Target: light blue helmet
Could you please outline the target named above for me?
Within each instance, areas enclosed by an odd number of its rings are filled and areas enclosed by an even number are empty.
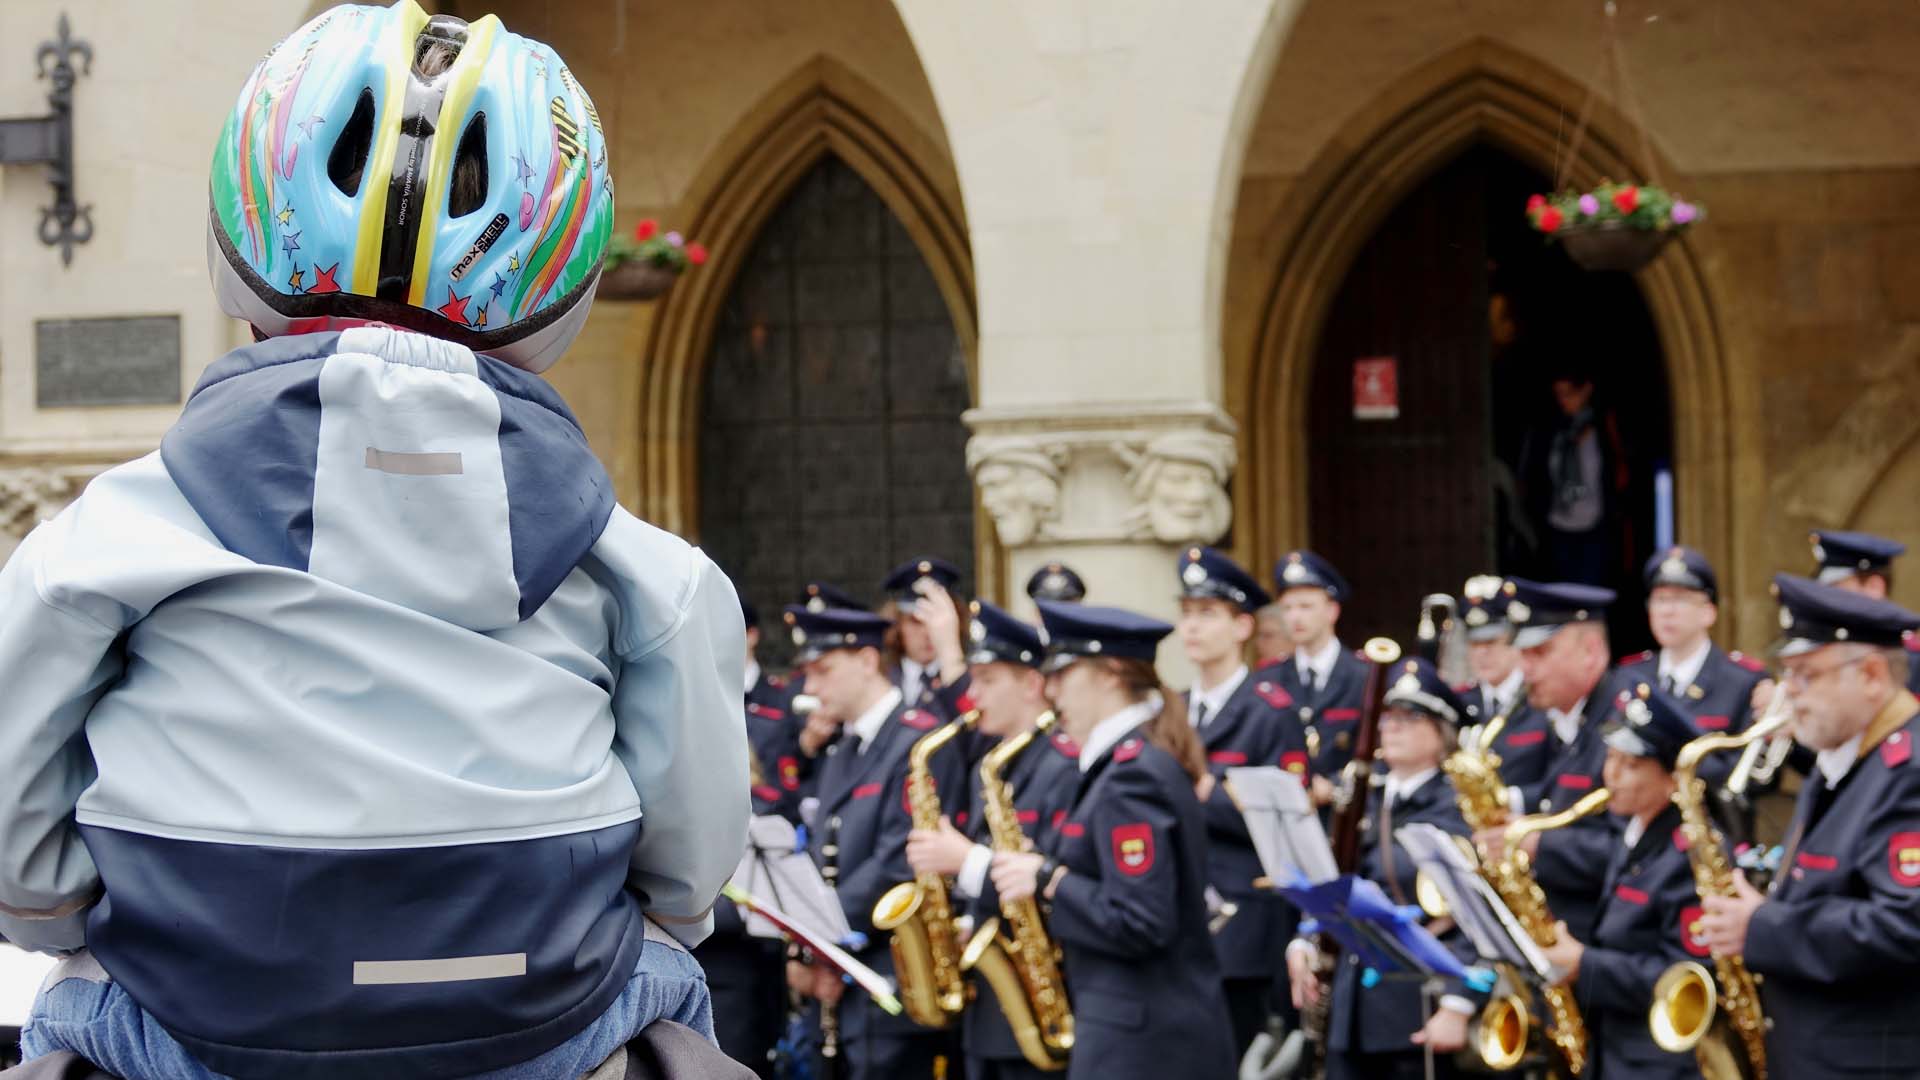
[[[343,6],[329,10],[281,42],[251,74],[216,145],[210,182],[209,263],[223,308],[270,337],[377,322],[445,338],[537,373],[555,362],[584,323],[599,276],[615,209],[606,142],[593,102],[561,61],[545,44],[511,33],[491,14],[473,22],[427,14],[412,0],[399,0],[390,7]]]

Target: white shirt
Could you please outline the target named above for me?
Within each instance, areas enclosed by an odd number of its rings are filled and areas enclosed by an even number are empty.
[[[1579,732],[1587,699],[1583,697],[1572,709],[1564,712],[1550,708],[1547,714],[1557,736],[1563,744],[1572,744]]]
[[[1671,677],[1676,692],[1683,692],[1695,682],[1711,650],[1711,640],[1701,642],[1692,655],[1682,658],[1674,657],[1669,650],[1661,650],[1658,663],[1658,675],[1661,681]]]
[[[1496,686],[1484,682],[1480,684],[1489,712],[1485,719],[1490,721],[1494,717],[1510,711],[1515,703],[1514,698],[1523,680],[1523,672],[1517,664],[1506,678]]]
[[[1837,787],[1858,760],[1860,747],[1864,739],[1864,731],[1850,739],[1838,748],[1818,752],[1816,759],[1817,768],[1824,778],[1829,789]]]
[[[1196,684],[1189,694],[1188,721],[1197,729],[1200,722],[1200,706],[1205,705],[1205,717],[1210,720],[1218,716],[1228,701],[1250,672],[1244,663],[1229,677],[1211,689],[1203,690]]]
[[[1438,768],[1430,767],[1404,779],[1397,778],[1393,773],[1387,774],[1385,781],[1385,805],[1391,806],[1394,802],[1407,797],[1418,790],[1437,774]]]
[[[755,658],[749,656],[746,663],[744,679],[744,688],[745,692],[751,692],[757,684],[760,678],[762,669]]]
[[[1644,835],[1648,824],[1637,816],[1628,821],[1623,831],[1623,843],[1630,852]]]
[[[906,701],[918,701],[924,687],[927,667],[903,656],[900,662],[902,675],[900,688]]]
[[[1324,679],[1329,677],[1341,650],[1338,638],[1329,638],[1328,643],[1311,656],[1303,650],[1295,652],[1294,660],[1303,685],[1314,688],[1324,685]]]
[[[849,726],[849,730],[861,739],[859,752],[863,755],[870,747],[888,717],[904,698],[899,688],[889,687],[888,691],[873,705]]]
[[[1159,713],[1163,704],[1157,699],[1150,699],[1123,708],[1095,726],[1082,745],[1079,761],[1080,772],[1085,773],[1132,730]]]

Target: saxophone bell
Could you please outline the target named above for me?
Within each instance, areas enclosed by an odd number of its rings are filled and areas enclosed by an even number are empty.
[[[888,890],[875,905],[870,917],[877,931],[891,932],[891,947],[903,1010],[913,1022],[929,1028],[947,1028],[965,1007],[965,987],[959,966],[959,947],[946,881],[940,874],[921,874]],[[933,754],[959,734],[971,728],[979,717],[976,710],[919,738],[909,752],[907,797],[915,829],[938,829],[942,811],[929,764]]]

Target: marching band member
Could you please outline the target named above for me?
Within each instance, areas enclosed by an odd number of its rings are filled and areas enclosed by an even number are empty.
[[[1048,638],[1049,695],[1069,735],[1080,745],[1080,783],[1052,853],[996,853],[991,876],[1002,899],[1021,899],[1039,894],[1051,907],[1048,926],[1063,947],[1076,1020],[1076,1040],[1066,1075],[1069,1080],[1157,1080],[1171,1074],[1192,1080],[1231,1080],[1236,1068],[1205,901],[1206,825],[1194,785],[1206,775],[1204,759],[1178,696],[1166,690],[1153,665],[1157,644],[1174,628],[1159,621],[1116,609],[1040,601],[1039,606]]]
[[[1254,631],[1254,614],[1271,601],[1252,576],[1225,555],[1211,548],[1189,547],[1177,561],[1181,593],[1178,633],[1197,680],[1187,695],[1187,716],[1205,749],[1210,772],[1200,787],[1207,826],[1209,883],[1238,910],[1213,937],[1233,1029],[1236,1057],[1242,1056],[1273,1010],[1273,982],[1283,971],[1283,950],[1298,922],[1298,912],[1272,892],[1253,886],[1263,873],[1244,818],[1221,781],[1230,767],[1269,765],[1291,770],[1305,780],[1308,758],[1305,734],[1296,708],[1271,667],[1251,672],[1245,662],[1246,646]]]
[[[1692,1053],[1668,1054],[1654,1043],[1647,1020],[1656,981],[1671,964],[1684,959],[1704,960],[1709,955],[1699,924],[1702,908],[1686,850],[1680,810],[1673,802],[1675,764],[1682,746],[1700,734],[1680,701],[1640,681],[1616,698],[1602,736],[1607,749],[1604,771],[1610,811],[1627,821],[1607,866],[1596,923],[1589,934],[1571,934],[1563,921],[1557,942],[1544,951],[1574,992],[1589,1032],[1592,1059],[1589,1080],[1684,1078],[1701,1075]]]
[[[1715,954],[1744,956],[1747,967],[1762,979],[1769,1071],[1778,1076],[1911,1077],[1920,1058],[1920,997],[1911,992],[1920,975],[1920,759],[1914,754],[1920,703],[1907,689],[1905,640],[1920,627],[1920,615],[1882,600],[1782,573],[1773,579],[1786,640],[1779,653],[1794,707],[1793,737],[1818,754],[1816,769],[1806,777],[1787,837],[1787,853],[1770,895],[1764,897],[1738,875],[1736,896],[1704,898],[1703,936]]]
[[[1523,789],[1537,784],[1544,773],[1549,756],[1549,725],[1544,713],[1533,708],[1522,695],[1525,682],[1519,650],[1513,645],[1515,629],[1507,613],[1514,587],[1499,578],[1470,579],[1461,599],[1460,610],[1465,629],[1469,665],[1475,681],[1459,693],[1465,713],[1462,723],[1484,725],[1503,715],[1507,718],[1493,746],[1501,760],[1500,773],[1505,784]],[[1490,582],[1492,587],[1475,587],[1480,582]]]
[[[1407,824],[1428,823],[1463,837],[1468,832],[1450,779],[1441,771],[1441,763],[1457,746],[1457,727],[1463,711],[1458,698],[1424,657],[1396,663],[1380,715],[1379,756],[1386,769],[1383,782],[1367,785],[1359,875],[1380,884],[1389,897],[1402,906],[1415,904],[1416,862],[1393,837],[1393,830]],[[1418,982],[1388,978],[1366,988],[1358,957],[1348,953],[1335,971],[1329,1008],[1327,1080],[1389,1080],[1426,1077],[1426,1050],[1435,1052],[1435,1076],[1455,1076],[1450,1055],[1466,1046],[1468,1024],[1477,1007],[1458,983],[1451,985],[1429,1017]],[[1320,991],[1313,967],[1318,946],[1303,937],[1288,946],[1287,959],[1295,1006],[1310,1005]]]
[[[1336,633],[1341,606],[1351,592],[1347,583],[1329,561],[1310,551],[1293,551],[1279,559],[1274,570],[1278,600],[1293,648],[1291,663],[1279,665],[1280,684],[1301,708],[1301,717],[1318,736],[1310,765],[1316,801],[1325,806],[1334,797],[1330,778],[1338,776],[1351,756],[1369,664],[1356,653],[1341,648]]]
[[[979,713],[976,732],[988,738],[1006,739],[1034,729],[1048,709],[1041,666],[1046,652],[1037,629],[987,602],[975,600],[970,628],[969,692]],[[1062,732],[1049,735],[1040,732],[1007,768],[1002,779],[1010,788],[1021,830],[1039,851],[1052,850],[1057,823],[1063,823],[1079,780],[1078,749]],[[915,830],[908,838],[907,857],[915,873],[932,872],[954,877],[956,894],[972,899],[973,926],[998,913],[998,900],[988,876],[993,856],[975,774],[972,813],[964,833],[944,818],[940,830]],[[976,993],[963,1018],[963,1041],[968,1080],[1035,1080],[1046,1075],[1025,1060],[1002,1011],[984,983],[976,979]]]
[[[929,556],[915,558],[895,568],[881,584],[889,599],[888,610],[894,621],[887,637],[887,655],[892,665],[889,675],[909,705],[952,720],[958,714],[952,711],[952,699],[940,691],[964,674],[965,666],[956,649],[952,656],[953,670],[942,669],[938,640],[932,628],[920,618],[920,610],[928,594],[938,591],[949,595],[943,599],[951,606],[950,593],[961,577],[957,567],[943,559]]]

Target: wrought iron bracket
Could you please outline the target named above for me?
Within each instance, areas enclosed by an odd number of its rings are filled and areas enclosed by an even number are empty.
[[[46,164],[54,194],[52,206],[42,207],[38,236],[44,245],[61,248],[62,265],[70,265],[73,246],[87,243],[92,237],[91,205],[79,206],[74,199],[75,171],[72,116],[73,92],[77,79],[73,58],[81,60],[80,74],[91,74],[93,51],[87,42],[71,38],[68,17],[63,13],[57,23],[58,39],[41,43],[35,55],[39,78],[51,80],[52,88],[47,97],[52,112],[39,117],[0,118],[0,164]]]

